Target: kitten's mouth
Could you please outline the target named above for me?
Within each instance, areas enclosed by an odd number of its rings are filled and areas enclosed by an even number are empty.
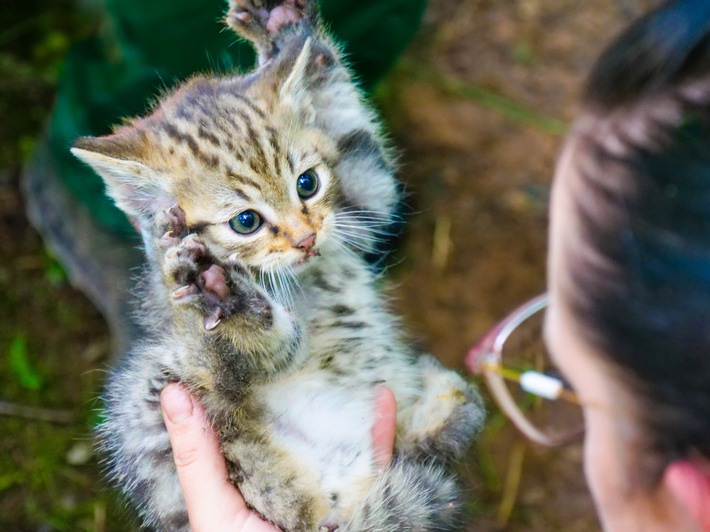
[[[311,257],[321,256],[320,250],[316,248],[311,248],[313,249],[306,250],[304,256],[296,263],[301,264],[303,264],[307,262]]]

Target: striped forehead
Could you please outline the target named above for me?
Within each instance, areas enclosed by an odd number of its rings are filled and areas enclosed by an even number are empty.
[[[235,91],[233,86],[204,82],[194,82],[169,101],[157,126],[159,136],[166,137],[173,144],[184,145],[194,160],[211,170],[225,175],[227,179],[244,188],[243,193],[248,198],[249,192],[262,195],[283,188],[283,180],[294,173],[293,160],[287,152],[288,138],[281,131],[290,131],[278,123],[279,118],[274,111],[274,105],[263,99],[257,100]]]

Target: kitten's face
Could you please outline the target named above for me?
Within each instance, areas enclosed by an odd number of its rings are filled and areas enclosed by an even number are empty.
[[[334,228],[334,208],[340,192],[331,161],[338,154],[331,141],[317,130],[299,129],[281,134],[273,127],[274,136],[256,134],[256,139],[243,139],[243,154],[224,153],[220,164],[212,168],[199,162],[191,167],[189,172],[177,171],[172,175],[179,176],[172,185],[172,192],[185,212],[188,225],[198,232],[214,254],[221,260],[234,253],[248,266],[263,271],[297,268],[316,257]],[[266,131],[267,127],[255,127],[253,131]]]
[[[142,212],[164,208],[167,201],[177,203],[185,213],[188,226],[199,234],[215,256],[222,261],[234,253],[246,265],[258,271],[285,270],[296,268],[315,258],[333,230],[335,205],[341,194],[333,169],[338,156],[337,144],[285,101],[276,87],[259,85],[235,86],[235,81],[197,79],[188,84],[169,98],[150,116],[118,130],[114,136],[87,140],[74,152],[89,162],[105,177],[111,194],[127,213],[140,218]],[[111,156],[110,165],[129,157],[137,162],[123,168],[101,167],[96,158]],[[131,181],[123,178],[128,171],[134,174]]]

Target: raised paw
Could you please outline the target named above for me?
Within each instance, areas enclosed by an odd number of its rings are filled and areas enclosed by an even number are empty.
[[[162,240],[167,247],[163,268],[167,286],[171,293],[171,298],[175,307],[188,307],[197,308],[201,315],[204,328],[210,332],[227,320],[239,317],[247,320],[255,326],[268,326],[272,320],[272,309],[269,301],[244,268],[233,258],[220,265],[196,235],[189,235],[182,239],[166,234]]]
[[[315,11],[315,0],[286,0],[278,1],[256,0],[230,0],[230,8],[226,19],[229,26],[242,36],[254,42],[258,49],[267,54],[273,49],[273,41],[285,27],[297,23],[306,18],[312,17]]]
[[[171,293],[172,301],[179,306],[194,306],[199,308],[205,313],[204,324],[206,329],[211,330],[215,328],[221,320],[221,313],[218,303],[229,295],[229,289],[224,269],[214,263],[205,246],[196,235],[189,235],[181,239],[173,235],[172,231],[168,231],[160,240],[160,245],[166,249],[163,268],[167,286]]]

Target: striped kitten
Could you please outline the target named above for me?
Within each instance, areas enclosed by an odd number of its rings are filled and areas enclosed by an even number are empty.
[[[110,195],[141,229],[147,254],[147,269],[141,291],[149,340],[136,345],[126,364],[114,373],[108,386],[106,420],[100,429],[101,444],[109,456],[110,476],[136,505],[146,525],[162,530],[187,530],[189,526],[159,405],[159,393],[169,381],[183,381],[200,397],[220,437],[232,480],[254,510],[287,531],[457,530],[460,525],[460,494],[445,465],[461,454],[483,422],[483,408],[477,392],[453,372],[444,369],[432,357],[415,353],[400,337],[398,320],[389,313],[363,255],[373,252],[399,200],[391,156],[384,147],[373,113],[364,103],[336,48],[320,27],[314,0],[286,0],[277,6],[258,0],[232,0],[227,24],[256,45],[259,68],[245,76],[193,79],[162,101],[150,115],[121,126],[109,137],[80,139],[71,151],[103,176]],[[392,389],[399,403],[394,463],[384,472],[375,471],[370,435],[376,387],[383,383]]]

